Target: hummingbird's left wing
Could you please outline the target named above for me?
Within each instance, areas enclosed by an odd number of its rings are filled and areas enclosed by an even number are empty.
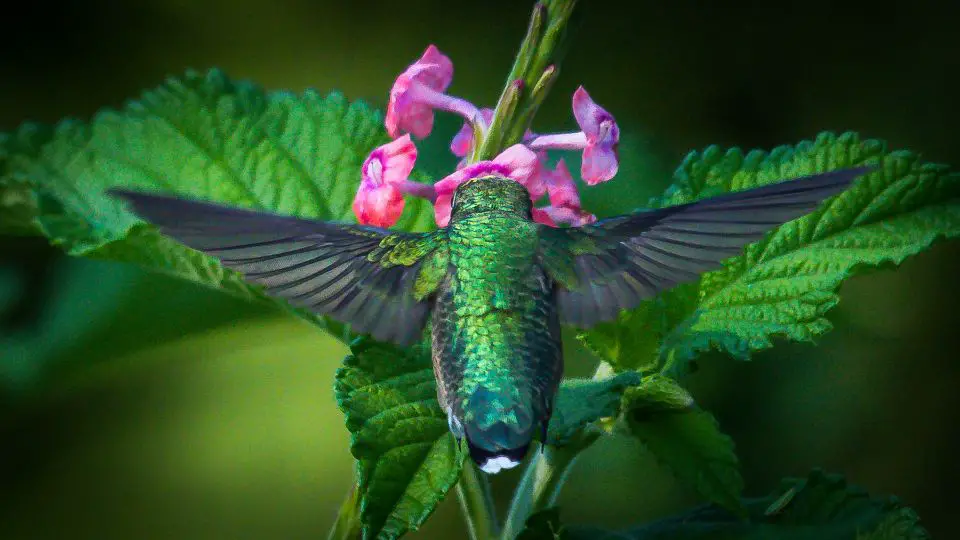
[[[872,171],[871,166],[829,172],[706,199],[687,204],[615,217],[577,228],[540,227],[540,262],[557,284],[557,301],[562,322],[582,328],[616,318],[619,311],[636,307],[641,301],[678,284],[696,280],[701,273],[720,267],[721,261],[739,253],[743,247],[759,239],[771,229],[810,212],[826,199],[846,189],[856,177]]]
[[[250,282],[264,286],[268,294],[286,299],[293,304],[347,323],[358,333],[368,333],[377,339],[406,345],[420,339],[429,309],[428,300],[438,286],[446,268],[447,249],[442,230],[421,234],[398,232],[374,227],[317,221],[228,207],[180,198],[113,189],[109,193],[130,203],[134,212],[159,228],[162,233],[220,260],[224,266],[239,271]]]

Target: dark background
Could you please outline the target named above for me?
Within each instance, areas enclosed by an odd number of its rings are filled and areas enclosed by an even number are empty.
[[[39,240],[0,238],[0,538],[323,538],[352,479],[347,434],[332,398],[332,377],[345,349],[299,321],[194,287],[116,264],[67,259]],[[960,69],[957,9],[945,1],[921,0],[890,4],[813,0],[800,3],[640,2],[581,2],[582,20],[556,88],[536,124],[539,131],[572,127],[568,97],[581,82],[637,142],[622,160],[649,171],[642,189],[656,194],[686,151],[710,144],[766,148],[810,138],[823,130],[854,130],[921,153],[930,161],[960,164],[958,87],[948,82]],[[25,120],[54,122],[67,115],[87,119],[102,106],[114,107],[186,69],[219,66],[234,78],[250,78],[270,89],[336,89],[381,106],[394,77],[432,42],[453,59],[457,70],[452,91],[485,105],[494,102],[527,20],[528,2],[386,2],[141,0],[130,4],[95,1],[22,4],[20,14],[6,13],[0,74],[0,130],[9,131]],[[916,508],[935,538],[955,535],[960,367],[956,332],[960,243],[939,245],[892,271],[855,278],[843,285],[841,305],[829,314],[837,327],[815,346],[783,343],[747,364],[712,356],[692,382],[695,394],[736,440],[750,494],[765,494],[782,475],[802,475],[815,465],[839,472],[876,493],[894,493]],[[635,443],[612,438],[588,451],[573,472],[560,501],[567,521],[624,525],[670,513],[695,501]],[[449,538],[462,530],[453,496],[416,537]],[[504,505],[517,475],[500,475],[493,481]],[[587,373],[590,366],[571,365],[571,373]]]

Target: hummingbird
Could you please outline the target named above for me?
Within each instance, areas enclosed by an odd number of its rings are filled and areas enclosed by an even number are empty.
[[[214,258],[272,294],[293,304],[349,324],[354,332],[403,346],[423,339],[429,321],[438,401],[448,417],[449,429],[458,440],[465,439],[471,458],[483,472],[492,474],[519,465],[536,437],[543,443],[563,371],[561,325],[588,328],[678,284],[693,281],[777,226],[815,210],[826,199],[846,189],[856,177],[871,171],[869,166],[822,173],[661,209],[640,210],[578,227],[556,228],[533,222],[531,196],[522,184],[498,174],[481,175],[460,185],[454,194],[449,225],[429,232],[413,233],[362,225],[313,220],[230,207],[173,196],[114,189],[109,193],[128,202],[134,212],[165,234]]]

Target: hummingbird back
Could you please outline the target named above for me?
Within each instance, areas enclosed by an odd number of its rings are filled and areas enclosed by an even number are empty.
[[[563,370],[559,321],[551,282],[536,260],[538,238],[535,224],[529,218],[529,196],[524,188],[512,180],[494,178],[473,180],[458,191],[453,218],[447,230],[450,253],[448,273],[433,308],[433,361],[440,404],[447,411],[452,432],[467,441],[472,457],[486,473],[518,465],[534,437],[545,430]],[[477,198],[489,195],[497,204],[494,208],[475,204]],[[510,202],[525,197],[526,215],[522,199],[515,212]],[[457,208],[471,208],[470,212],[457,212]]]

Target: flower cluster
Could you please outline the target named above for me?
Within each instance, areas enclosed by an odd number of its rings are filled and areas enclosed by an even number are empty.
[[[387,228],[396,223],[403,211],[405,194],[425,198],[433,202],[437,226],[446,226],[449,221],[453,195],[459,185],[481,175],[495,173],[513,179],[526,187],[534,204],[546,196],[550,204],[534,208],[533,217],[537,222],[553,226],[563,224],[578,226],[594,222],[596,217],[582,210],[576,184],[562,158],[552,168],[547,165],[548,150],[573,150],[582,152],[581,178],[590,186],[612,179],[618,171],[619,129],[612,115],[596,104],[581,86],[573,95],[573,112],[581,131],[575,133],[549,134],[526,133],[522,142],[509,147],[491,160],[471,163],[466,159],[480,142],[475,134],[485,134],[495,113],[492,109],[477,107],[465,100],[445,93],[452,81],[453,65],[449,58],[431,44],[422,56],[399,76],[391,89],[385,124],[392,141],[375,149],[362,164],[362,178],[353,206],[358,222]],[[420,140],[431,134],[436,110],[458,114],[466,120],[464,126],[451,142],[450,149],[456,156],[465,158],[455,172],[431,185],[408,180],[418,153],[410,135]]]

